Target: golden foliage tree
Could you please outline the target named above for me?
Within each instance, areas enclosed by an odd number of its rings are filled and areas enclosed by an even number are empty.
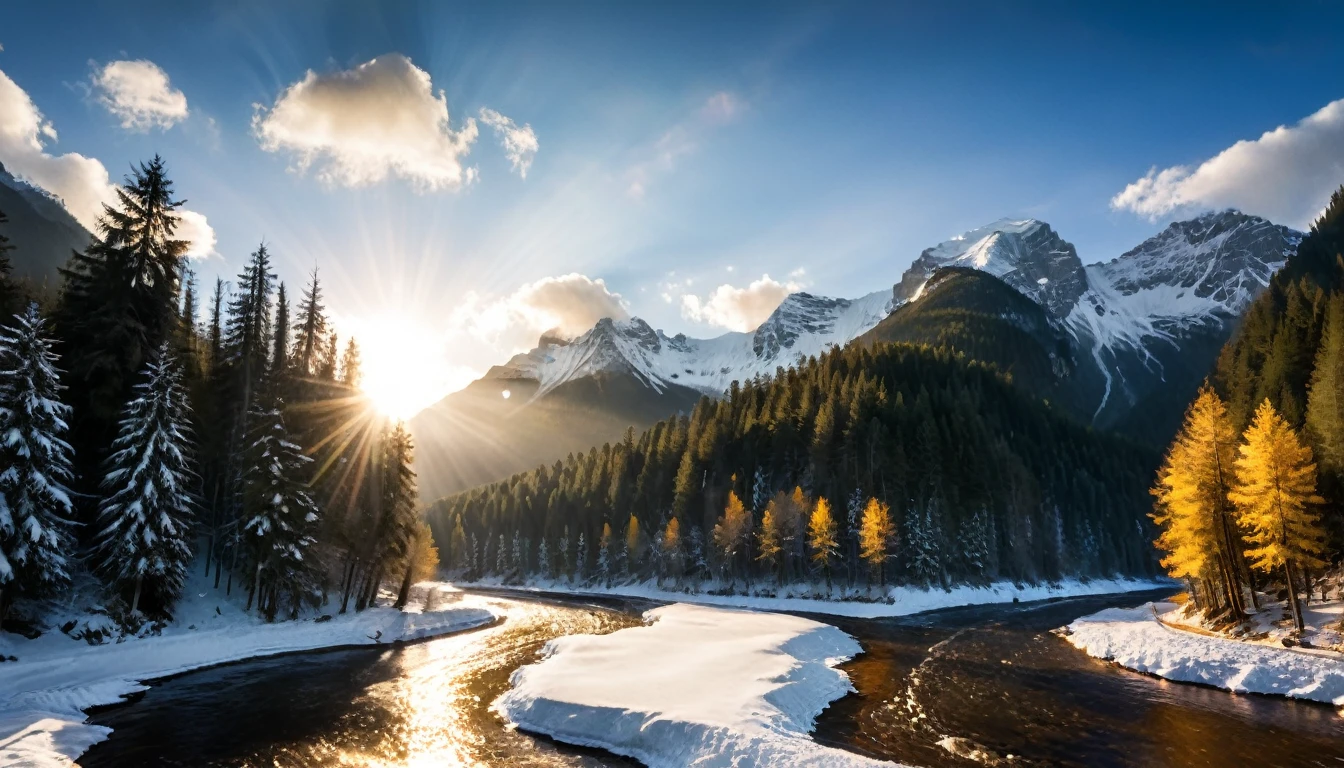
[[[881,585],[885,588],[885,563],[888,558],[888,547],[894,532],[888,505],[874,498],[870,498],[862,513],[859,544],[861,558],[878,572]]]
[[[826,580],[829,594],[831,581],[830,574],[830,564],[837,551],[836,525],[828,501],[824,498],[819,498],[816,503],[809,520],[808,531],[808,543],[812,552],[811,559],[822,567]]]
[[[751,517],[736,494],[730,491],[723,515],[712,531],[712,539],[719,552],[735,583],[735,574],[734,565],[738,555],[746,548],[751,536]]]
[[[682,573],[682,548],[680,524],[678,518],[674,517],[669,520],[664,529],[661,540],[662,560],[665,570],[670,570],[679,581]],[[661,572],[658,579],[662,578]]]
[[[642,541],[639,523],[636,517],[632,514],[629,518],[625,536],[626,566],[628,571],[632,573],[636,571],[642,554]]]
[[[757,534],[757,560],[767,563],[777,575],[782,547],[782,542],[779,521],[780,505],[773,499],[767,503],[762,518],[760,528]]]
[[[1316,493],[1316,468],[1310,447],[1303,445],[1296,433],[1266,398],[1257,409],[1251,425],[1247,428],[1236,464],[1236,484],[1229,497],[1236,505],[1251,548],[1245,551],[1254,568],[1268,573],[1282,568],[1286,581],[1291,609],[1298,632],[1302,631],[1304,624],[1299,602],[1296,576],[1301,569],[1325,567],[1319,556],[1324,547],[1324,532],[1319,516],[1310,507],[1324,502]]]
[[[1173,577],[1200,580],[1207,594],[1221,591],[1222,601],[1239,621],[1245,617],[1242,589],[1242,563],[1227,495],[1230,490],[1235,459],[1236,433],[1224,403],[1208,385],[1202,387],[1186,414],[1183,425],[1164,458],[1153,493],[1157,500],[1153,517],[1162,530],[1155,546],[1167,553],[1161,563]]]

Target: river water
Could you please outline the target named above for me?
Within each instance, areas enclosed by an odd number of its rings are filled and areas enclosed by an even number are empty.
[[[845,665],[858,692],[835,703],[819,718],[816,739],[835,746],[919,766],[1344,766],[1344,720],[1330,707],[1166,683],[1090,659],[1047,631],[1104,607],[1137,604],[1156,595],[1127,595],[1016,605],[956,609],[886,621],[813,617],[837,625],[860,640],[866,653]],[[86,767],[171,765],[324,766],[576,766],[631,765],[619,758],[538,739],[507,728],[488,708],[518,666],[529,663],[548,639],[572,633],[602,633],[637,624],[647,603],[617,599],[501,600],[508,618],[495,627],[395,649],[338,651],[253,661],[193,673],[157,684],[137,701],[97,712],[90,721],[116,729],[109,740],[96,746],[79,761]]]

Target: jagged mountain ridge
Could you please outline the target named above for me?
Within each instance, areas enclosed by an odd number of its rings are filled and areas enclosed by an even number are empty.
[[[867,334],[894,313],[919,302],[936,273],[958,268],[982,271],[1043,310],[1051,334],[1030,362],[1006,360],[981,343],[979,355],[1005,369],[1031,370],[1035,393],[1061,403],[1080,419],[1157,443],[1180,415],[1179,406],[1208,371],[1234,320],[1294,250],[1302,233],[1228,209],[1173,224],[1110,262],[1084,265],[1076,250],[1046,223],[1032,219],[1003,219],[923,250],[891,290],[880,290],[850,301],[795,292],[753,333],[730,332],[711,339],[670,336],[635,317],[627,322],[605,319],[572,341],[548,335],[534,349],[490,370],[479,383],[528,382],[529,402],[548,402],[551,413],[573,394],[573,384],[595,376],[607,382],[626,377],[648,390],[635,411],[653,414],[669,392],[664,415],[688,408],[691,393],[719,396],[735,381],[764,376]],[[419,442],[441,440],[428,425],[436,405],[411,422]],[[958,296],[1010,303],[1002,290],[981,287],[961,290]],[[891,338],[930,337],[924,312],[924,330],[893,329]],[[589,412],[601,404],[580,400],[566,406]],[[993,325],[981,306],[976,319],[982,329]],[[467,486],[432,488],[427,497]],[[1042,382],[1045,368],[1054,374],[1053,382]],[[518,402],[513,419],[527,412]],[[520,463],[502,474],[532,466]]]

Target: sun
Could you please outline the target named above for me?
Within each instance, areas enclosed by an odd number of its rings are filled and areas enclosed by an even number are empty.
[[[361,388],[379,412],[393,419],[408,419],[443,396],[449,390],[450,368],[443,353],[442,339],[406,313],[389,311],[368,317],[351,318],[342,324],[359,344],[361,359]]]

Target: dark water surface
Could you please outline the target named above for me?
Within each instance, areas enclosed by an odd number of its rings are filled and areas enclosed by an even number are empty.
[[[957,609],[886,621],[814,617],[839,626],[859,639],[866,653],[844,666],[859,690],[822,713],[815,736],[821,742],[878,757],[920,766],[1344,766],[1344,720],[1330,707],[1162,682],[1088,658],[1047,631],[1105,607],[1134,604],[1162,595],[1147,594]],[[158,684],[135,703],[100,711],[90,721],[116,730],[80,760],[83,766],[226,765],[273,766],[573,766],[630,765],[615,757],[561,745],[509,730],[488,708],[518,666],[529,663],[547,639],[574,633],[604,633],[636,624],[647,603],[617,599],[501,600],[510,615],[500,626],[396,649],[343,651],[254,661],[193,673]]]

